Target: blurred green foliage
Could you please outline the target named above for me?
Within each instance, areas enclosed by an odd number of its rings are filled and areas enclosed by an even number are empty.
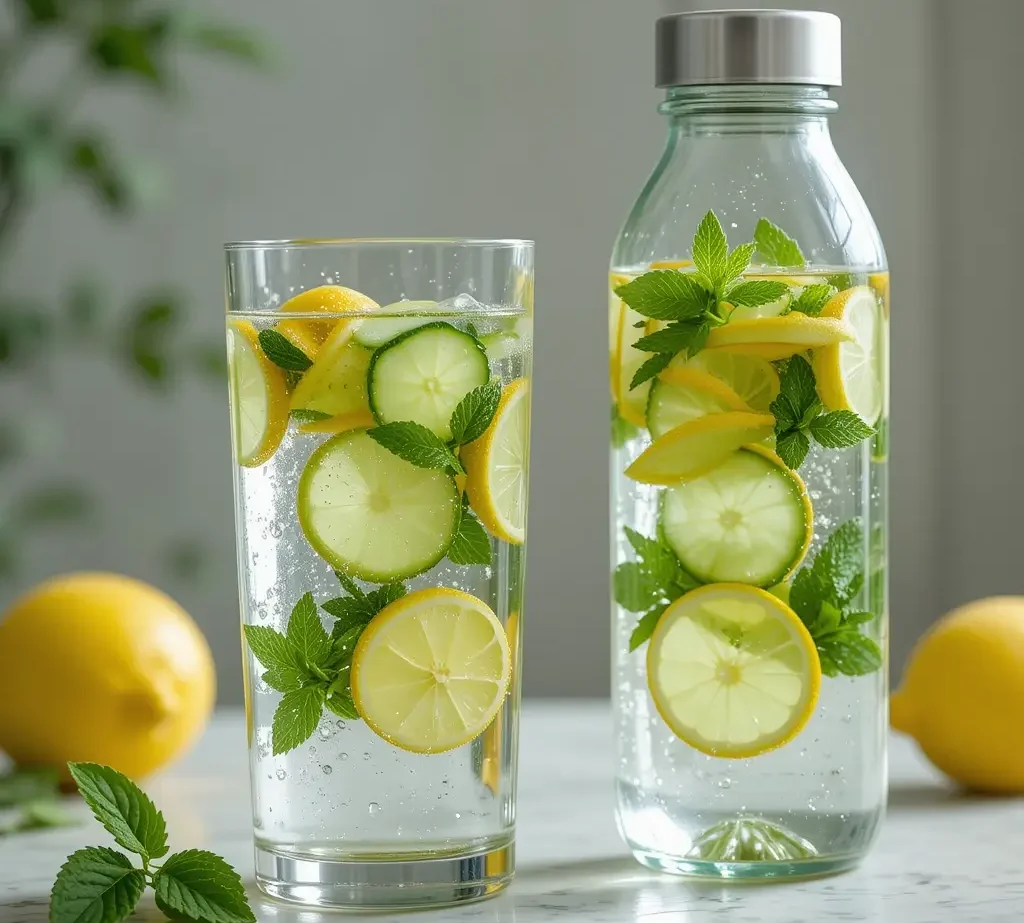
[[[103,125],[84,123],[78,113],[85,96],[124,86],[135,87],[165,103],[181,95],[179,67],[189,53],[260,67],[266,61],[260,45],[242,29],[209,20],[177,0],[0,0],[0,395],[13,380],[40,373],[62,345],[72,341],[100,361],[114,360],[125,372],[161,392],[188,373],[224,380],[223,344],[189,342],[184,335],[185,300],[171,288],[141,293],[127,305],[112,305],[95,278],[68,279],[65,296],[56,305],[9,290],[4,272],[18,230],[47,194],[72,181],[89,190],[100,211],[127,221],[147,203],[147,169],[121,150]],[[75,524],[94,511],[88,492],[72,478],[12,487],[11,466],[43,454],[55,458],[54,430],[59,438],[59,423],[47,425],[37,406],[31,415],[19,415],[8,399],[0,411],[0,582],[15,575],[23,540],[38,530]],[[34,57],[57,47],[70,65],[52,87],[40,87],[21,78]],[[168,550],[168,565],[185,578],[200,573],[203,553],[192,539],[177,539]]]

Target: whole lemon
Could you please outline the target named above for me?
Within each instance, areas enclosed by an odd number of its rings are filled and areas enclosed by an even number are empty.
[[[117,574],[77,573],[50,579],[16,601],[0,623],[0,747],[18,764],[54,764],[66,771],[67,760],[104,762],[133,778],[140,778],[174,758],[202,732],[211,712],[216,691],[213,658],[203,635],[187,613],[167,595],[146,584]]]
[[[965,787],[987,792],[1024,793],[1024,597],[993,597],[970,603],[947,614],[917,643],[908,663],[901,688],[891,696],[891,726],[914,737],[926,755],[938,768]]]

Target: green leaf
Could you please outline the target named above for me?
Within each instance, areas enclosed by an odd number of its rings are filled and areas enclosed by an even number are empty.
[[[155,384],[162,382],[168,375],[166,353],[172,329],[178,321],[179,311],[177,303],[169,297],[151,296],[139,302],[134,308],[125,328],[127,357],[134,368]]]
[[[620,416],[617,407],[613,404],[611,407],[611,441],[614,448],[622,448],[630,441],[638,436],[640,429]]]
[[[295,650],[286,637],[274,629],[267,626],[255,625],[243,625],[243,631],[250,649],[256,658],[263,667],[268,669],[280,667],[296,667],[298,663]]]
[[[293,692],[306,684],[309,679],[309,674],[298,667],[285,664],[278,664],[265,670],[261,677],[262,681],[271,688],[282,693]]]
[[[826,281],[840,292],[854,286],[855,282],[853,275],[850,273],[838,273],[827,276]]]
[[[461,472],[461,465],[447,444],[426,427],[414,422],[391,422],[367,430],[367,435],[393,454],[421,468],[442,470],[453,469]]]
[[[772,303],[778,300],[788,293],[789,287],[781,282],[765,280],[755,280],[742,283],[729,290],[726,296],[727,300],[733,305],[754,307]]]
[[[613,574],[613,595],[616,602],[625,609],[635,612],[642,612],[663,601],[662,583],[648,572],[640,562],[626,562],[618,565]]]
[[[366,595],[352,579],[345,574],[336,570],[335,575],[341,584],[344,590],[352,596],[360,599],[365,598]]]
[[[785,267],[794,267],[804,265],[805,259],[796,241],[791,238],[780,228],[765,218],[761,218],[758,222],[755,229],[754,238],[758,254],[764,263]]]
[[[191,366],[200,374],[212,381],[219,383],[227,379],[227,360],[222,344],[196,343],[188,348],[187,353]]]
[[[241,62],[257,65],[266,65],[268,58],[266,50],[253,36],[230,26],[214,23],[201,23],[192,26],[185,30],[182,37],[188,45],[197,50],[217,53],[234,59]]]
[[[331,641],[325,630],[312,594],[308,591],[300,599],[291,612],[287,628],[286,636],[288,641],[300,657],[299,664],[320,665],[327,660],[331,652]]]
[[[481,437],[492,422],[502,395],[502,389],[499,381],[493,380],[467,393],[457,406],[451,416],[450,426],[452,431],[452,441],[458,445],[469,443]]]
[[[793,356],[788,362],[780,380],[780,393],[788,398],[799,418],[818,402],[815,375],[809,362],[801,356]]]
[[[796,575],[791,586],[790,592],[789,605],[809,630],[813,628],[818,619],[822,601],[830,597],[831,591],[831,582],[822,580],[819,575],[815,573],[812,567],[804,567]]]
[[[792,310],[801,312],[810,316],[819,316],[825,306],[838,291],[834,287],[826,283],[819,283],[806,286],[792,306]]]
[[[28,526],[65,523],[82,519],[91,511],[92,505],[89,497],[81,488],[70,485],[54,485],[31,490],[19,497],[12,511],[12,519],[18,524]]]
[[[796,410],[788,397],[780,393],[770,404],[769,408],[775,418],[775,432],[778,437],[783,436],[791,430],[800,428],[801,416]]]
[[[672,270],[655,270],[643,274],[615,289],[615,294],[632,309],[643,316],[663,320],[678,320],[703,316],[711,305],[713,296],[691,275]]]
[[[824,409],[823,405],[820,401],[816,401],[805,410],[798,424],[799,427],[806,432],[814,420],[823,413]]]
[[[133,912],[146,886],[145,876],[141,870],[133,867],[128,857],[117,851],[103,847],[89,847],[75,851],[70,855],[58,873],[50,895],[49,923],[118,923]]]
[[[64,155],[65,162],[72,175],[87,185],[103,205],[115,213],[126,212],[136,204],[136,191],[128,177],[124,167],[114,156],[106,139],[93,133],[72,138]]]
[[[361,716],[359,714],[350,691],[348,671],[346,672],[334,682],[328,690],[325,705],[333,713],[344,719],[359,720]]]
[[[224,859],[206,850],[191,849],[172,855],[154,875],[153,880],[157,906],[174,919],[184,919],[206,923],[254,923],[255,917],[249,905],[240,876]]]
[[[276,709],[272,724],[272,747],[274,756],[291,751],[310,738],[318,725],[325,701],[325,689],[320,685],[308,685],[287,693],[283,696]]]
[[[818,642],[819,654],[830,661],[841,674],[849,676],[857,676],[869,674],[881,668],[882,662],[881,650],[875,641],[854,630],[840,632]]]
[[[629,651],[633,652],[648,640],[653,633],[660,618],[668,605],[660,605],[646,613],[638,622],[630,636],[629,643]]]
[[[665,352],[673,354],[684,352],[692,355],[700,350],[706,341],[710,328],[705,321],[694,319],[673,322],[666,327],[651,334],[638,339],[633,346],[642,351],[660,353]]]
[[[874,428],[868,425],[853,411],[840,410],[822,414],[810,423],[810,431],[817,442],[827,448],[842,448],[856,445],[876,432]]]
[[[873,612],[867,611],[851,612],[843,617],[843,624],[855,628],[872,622],[876,620],[878,616]]]
[[[312,361],[298,348],[279,332],[271,328],[259,331],[258,338],[261,349],[269,360],[279,367],[287,371],[304,372],[311,367]]]
[[[63,22],[67,14],[69,4],[73,0],[15,0],[22,10],[26,21],[36,28]]]
[[[695,267],[717,288],[721,283],[728,263],[728,248],[726,236],[719,220],[713,211],[708,211],[698,227],[693,241],[692,252]]]
[[[829,588],[829,597],[840,602],[850,596],[850,588],[859,576],[862,580],[866,562],[863,530],[859,519],[852,519],[842,524],[830,535],[814,560],[813,571],[821,583]]]
[[[375,614],[394,602],[406,595],[406,588],[399,582],[394,582],[385,584],[367,595],[367,599]]]
[[[741,276],[748,269],[756,247],[755,243],[746,243],[736,247],[728,258],[720,285],[724,286]]]
[[[290,411],[290,418],[298,424],[312,423],[330,419],[332,415],[324,412],[310,409],[297,409]]]
[[[332,651],[330,667],[335,670],[341,669],[344,664],[350,661],[356,645],[368,623],[354,625],[347,630],[332,637]]]
[[[66,809],[58,800],[52,798],[31,802],[22,806],[20,815],[15,823],[0,833],[8,833],[76,826],[80,823],[78,817]]]
[[[165,820],[148,797],[135,783],[111,767],[89,762],[69,762],[68,767],[81,794],[96,818],[122,847],[141,856],[146,861],[163,856],[168,851]]]
[[[828,635],[838,630],[842,621],[842,611],[827,600],[820,603],[818,615],[810,629],[811,636],[816,639],[824,635]]]
[[[353,597],[338,597],[321,604],[321,607],[337,620],[332,629],[332,639],[336,638],[354,626],[368,624],[377,611],[365,598],[361,599]]]
[[[127,25],[112,21],[103,22],[96,29],[89,40],[88,53],[92,64],[99,70],[114,74],[127,74],[139,77],[158,88],[166,88],[170,82],[162,57],[163,46],[166,34],[161,21],[153,20],[149,22]]]
[[[492,549],[490,537],[477,518],[468,509],[463,511],[458,531],[447,553],[448,558],[454,563],[460,565],[489,565],[492,561]]]
[[[809,438],[801,431],[795,428],[776,438],[776,452],[786,465],[793,470],[799,469],[805,459],[810,447]]]
[[[59,792],[59,773],[55,767],[41,767],[14,767],[0,776],[0,808],[16,807],[43,799],[56,797]]]

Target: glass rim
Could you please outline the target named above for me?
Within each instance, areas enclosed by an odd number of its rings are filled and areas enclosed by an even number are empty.
[[[432,246],[447,246],[471,249],[496,249],[535,248],[535,241],[531,239],[503,238],[428,238],[387,238],[367,237],[363,238],[324,238],[256,240],[227,242],[222,246],[226,252],[264,250],[311,249],[317,248],[334,249],[358,248],[365,246],[423,247]]]

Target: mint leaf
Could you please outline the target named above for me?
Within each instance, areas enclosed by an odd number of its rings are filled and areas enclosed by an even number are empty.
[[[796,428],[776,438],[776,452],[786,465],[793,470],[797,470],[805,459],[810,447],[809,438],[801,431]]]
[[[720,285],[724,286],[739,277],[748,269],[756,247],[755,243],[748,243],[737,246],[731,253],[728,258]]]
[[[726,236],[719,220],[713,211],[708,211],[698,227],[693,241],[692,252],[694,265],[717,289],[726,271],[728,256],[728,248]]]
[[[317,727],[325,700],[325,689],[319,685],[308,685],[287,693],[283,696],[276,709],[272,723],[272,754],[277,755],[293,750],[311,737]]]
[[[702,316],[709,309],[713,296],[691,275],[672,270],[654,270],[643,274],[615,289],[615,294],[632,309],[644,317],[665,320],[675,320]]]
[[[683,569],[675,555],[670,548],[659,540],[648,538],[627,526],[624,532],[642,566],[661,586],[667,599],[675,599],[684,592],[697,587],[699,583]]]
[[[478,519],[466,508],[463,512],[458,531],[447,553],[447,557],[454,563],[460,565],[489,565],[492,560],[492,548],[490,538]]]
[[[804,412],[798,424],[800,428],[806,431],[817,417],[823,413],[824,408],[820,401],[814,401]]]
[[[261,677],[262,681],[271,688],[282,693],[286,693],[294,691],[306,684],[310,677],[308,673],[296,666],[291,666],[283,664],[278,664],[265,670]]]
[[[497,410],[502,392],[501,384],[493,380],[470,391],[459,403],[451,415],[450,426],[452,433],[452,442],[458,445],[469,443],[479,438],[489,427]]]
[[[842,448],[856,445],[865,439],[875,434],[875,429],[867,424],[854,411],[840,410],[822,414],[810,422],[810,431],[816,441],[826,448]]]
[[[391,422],[367,430],[367,435],[393,454],[421,468],[442,470],[451,469],[461,472],[461,465],[447,444],[430,430],[420,424],[412,422]]]
[[[254,923],[255,917],[249,905],[243,884],[237,872],[221,857],[204,850],[191,849],[172,855],[154,875],[153,880],[157,906],[173,919],[185,919],[202,923]]]
[[[72,813],[63,807],[60,802],[54,799],[45,799],[27,803],[21,806],[20,814],[13,823],[5,827],[0,828],[0,835],[25,831],[74,826],[79,824],[78,818]]]
[[[662,583],[652,575],[638,562],[626,562],[618,565],[613,574],[613,594],[616,602],[625,609],[635,612],[642,612],[663,601]]]
[[[634,389],[645,382],[655,377],[669,365],[674,357],[672,353],[662,352],[653,355],[642,364],[634,375],[630,385],[630,390]]]
[[[829,597],[831,590],[831,581],[823,582],[811,567],[803,567],[796,575],[790,589],[789,605],[809,630],[813,628],[819,617],[821,602]]]
[[[705,321],[692,319],[673,322],[664,328],[639,339],[633,344],[635,348],[642,351],[660,353],[665,352],[673,354],[684,352],[691,355],[697,352],[705,343],[711,327]]]
[[[57,796],[59,792],[59,773],[55,767],[14,767],[0,777],[0,808],[16,807],[26,803]]]
[[[311,409],[301,409],[295,409],[290,411],[290,418],[295,422],[299,424],[313,423],[325,420],[331,418],[331,414]]]
[[[312,361],[298,348],[276,330],[268,328],[259,332],[258,339],[261,349],[270,361],[286,371],[303,372],[312,366]]]
[[[336,619],[332,629],[332,639],[336,638],[356,625],[367,625],[376,613],[376,609],[365,599],[359,599],[352,597],[338,597],[322,603],[320,607]]]
[[[775,434],[780,437],[785,435],[790,429],[799,428],[802,419],[794,407],[791,400],[781,393],[770,403],[769,408],[775,417]]]
[[[649,640],[667,606],[663,604],[652,609],[641,618],[630,635],[629,644],[629,651],[633,652],[644,643]]]
[[[366,595],[352,579],[340,571],[335,571],[335,575],[341,584],[344,590],[352,596],[358,598],[365,598]]]
[[[352,696],[350,692],[338,691],[333,691],[333,686],[326,699],[325,705],[331,712],[344,719],[355,720],[359,720],[361,717],[356,707]]]
[[[346,631],[338,633],[332,640],[332,649],[331,664],[334,670],[339,670],[351,660],[357,642],[366,628],[366,624],[359,624],[352,627]]]
[[[132,781],[111,767],[89,762],[69,762],[68,767],[81,794],[96,818],[122,847],[141,856],[146,861],[165,855],[168,850],[164,818],[146,794]]]
[[[785,267],[804,266],[805,259],[796,241],[791,238],[780,228],[765,218],[761,218],[758,222],[755,229],[754,238],[758,254],[764,263]]]
[[[726,297],[729,302],[736,306],[745,306],[754,307],[772,303],[778,300],[788,293],[789,288],[785,283],[766,280],[756,280],[740,283],[728,291]]]
[[[837,273],[826,277],[827,282],[840,291],[853,287],[855,283],[854,276],[850,273]]]
[[[294,649],[285,636],[274,629],[266,626],[254,625],[244,625],[243,630],[248,646],[258,661],[264,668],[269,669],[280,666],[295,667],[297,663]]]
[[[861,625],[868,624],[876,620],[877,616],[874,612],[866,611],[852,612],[844,617],[844,622],[847,626],[858,627]]]
[[[854,630],[840,632],[817,643],[824,673],[827,663],[843,675],[854,676],[866,675],[880,669],[882,662],[881,650],[874,640]],[[831,676],[835,673],[826,673]]]
[[[73,852],[60,869],[51,891],[49,914],[50,923],[118,923],[133,912],[145,888],[146,880],[142,870],[133,867],[128,857],[117,851],[103,847],[89,847]]]
[[[373,609],[375,614],[394,602],[406,595],[406,589],[401,583],[393,582],[384,585],[367,595],[367,600]]]
[[[803,288],[799,297],[790,308],[795,311],[801,312],[809,316],[819,316],[825,306],[838,291],[834,287],[826,283],[810,284]]]
[[[780,380],[780,393],[788,398],[797,414],[800,417],[818,402],[815,375],[809,362],[801,356],[793,356],[788,362]]]
[[[613,447],[618,449],[623,447],[630,441],[638,436],[640,429],[620,416],[618,412],[618,408],[613,404],[611,407],[611,440]]]
[[[293,609],[288,622],[286,637],[299,658],[299,665],[320,666],[325,662],[331,651],[330,640],[320,618],[312,593],[307,592],[300,599]]]
[[[814,573],[820,584],[829,587],[829,597],[839,602],[852,596],[850,589],[858,577],[863,580],[865,550],[863,530],[859,519],[852,519],[839,526],[829,537],[817,555],[812,566]]]

